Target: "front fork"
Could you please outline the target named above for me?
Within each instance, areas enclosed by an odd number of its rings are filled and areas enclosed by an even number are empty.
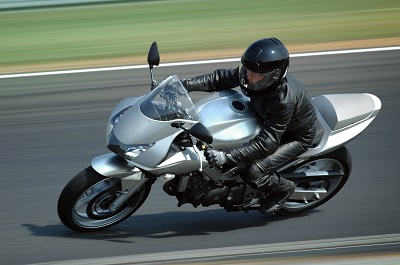
[[[112,213],[116,211],[136,192],[149,180],[138,168],[130,164],[122,158],[112,153],[110,153],[94,158],[91,163],[92,168],[100,174],[105,177],[112,178],[118,178],[121,180],[121,184],[122,194],[119,196],[110,204],[109,209]]]

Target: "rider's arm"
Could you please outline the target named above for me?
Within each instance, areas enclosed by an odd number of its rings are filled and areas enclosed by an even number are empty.
[[[240,85],[239,80],[239,68],[224,69],[220,69],[216,70],[212,73],[198,76],[191,79],[186,79],[182,80],[183,85],[187,88],[188,91],[200,91],[211,92],[226,89],[234,88]]]
[[[285,131],[292,117],[294,109],[294,104],[286,103],[279,103],[277,104],[271,104],[267,109],[266,119],[264,121],[262,128],[257,136],[248,142],[227,151],[231,155],[234,160],[243,162],[266,158],[268,156],[274,153],[278,148],[280,144],[281,138]]]

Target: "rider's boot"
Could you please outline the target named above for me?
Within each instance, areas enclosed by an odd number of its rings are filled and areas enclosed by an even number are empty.
[[[274,174],[273,177],[276,184],[275,188],[269,192],[267,197],[261,201],[260,208],[260,212],[264,214],[271,214],[276,212],[280,210],[284,204],[291,196],[294,192],[296,186],[295,183],[282,177],[277,174]]]

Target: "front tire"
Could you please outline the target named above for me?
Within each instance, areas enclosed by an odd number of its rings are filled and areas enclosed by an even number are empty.
[[[66,186],[60,195],[57,206],[58,214],[62,222],[68,227],[73,230],[84,232],[91,231],[97,231],[105,229],[121,222],[133,214],[143,203],[146,199],[150,191],[152,185],[147,183],[138,191],[116,212],[112,212],[108,210],[109,205],[122,193],[120,179],[116,178],[106,178],[97,172],[92,167],[88,167],[73,178]]]
[[[291,200],[290,198],[278,212],[285,215],[301,213],[315,208],[325,203],[338,193],[347,181],[351,172],[352,163],[351,156],[346,147],[342,147],[332,152],[324,155],[312,157],[308,160],[286,170],[283,172],[293,173],[297,173],[311,171],[336,171],[340,170],[345,174],[339,178],[310,182],[303,182],[295,181],[296,185],[296,189],[306,189],[311,190],[317,188],[322,188],[326,189],[327,193],[325,197],[320,199],[316,198],[307,201],[295,200]]]

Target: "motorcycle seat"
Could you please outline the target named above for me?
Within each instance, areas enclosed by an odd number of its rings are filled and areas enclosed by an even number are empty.
[[[339,130],[345,127],[358,122],[367,118],[375,111],[375,104],[373,99],[367,94],[333,94],[329,95],[323,95],[313,98],[313,101],[322,116],[332,131]]]

